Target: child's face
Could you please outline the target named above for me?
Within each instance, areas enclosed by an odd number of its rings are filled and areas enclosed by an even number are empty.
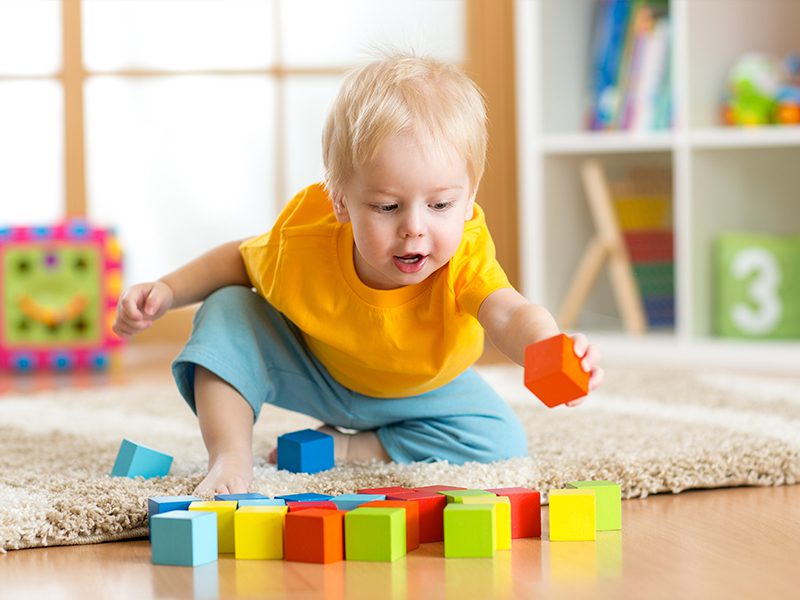
[[[389,289],[420,283],[450,260],[460,244],[465,222],[471,218],[474,201],[466,161],[454,152],[438,154],[421,152],[416,138],[411,134],[401,134],[388,138],[371,161],[356,168],[344,187],[342,202],[334,202],[334,211],[339,222],[352,222],[355,245],[354,258],[356,272],[367,286],[378,289]]]

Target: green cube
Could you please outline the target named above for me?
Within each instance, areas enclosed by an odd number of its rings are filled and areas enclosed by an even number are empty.
[[[444,510],[444,553],[446,558],[494,557],[497,544],[496,505],[483,505],[467,504],[452,502]]]
[[[447,497],[447,503],[461,503],[464,497],[492,496],[496,496],[496,494],[482,490],[474,489],[469,489],[465,490],[453,490],[439,491],[438,493]]]
[[[605,480],[597,480],[595,481],[576,481],[567,483],[567,488],[578,489],[592,489],[595,491],[596,503],[596,531],[621,530],[621,490],[619,484]]]
[[[800,338],[800,237],[785,237],[751,234],[721,234],[716,241],[715,264],[715,330],[718,335],[729,337],[750,338]]]
[[[361,561],[393,561],[406,555],[406,523],[405,510],[401,508],[381,508],[359,507],[346,513],[345,518],[345,550],[346,560]]]

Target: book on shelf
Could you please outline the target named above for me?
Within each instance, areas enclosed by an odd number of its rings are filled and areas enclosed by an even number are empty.
[[[626,130],[649,131],[669,128],[671,124],[670,57],[671,37],[670,32],[669,5],[666,0],[599,0],[595,16],[592,48],[589,101],[587,127],[591,130]]]

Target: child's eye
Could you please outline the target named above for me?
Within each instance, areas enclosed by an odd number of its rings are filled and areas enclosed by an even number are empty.
[[[380,204],[378,205],[373,205],[373,209],[379,212],[384,213],[388,213],[392,212],[397,209],[397,204]]]
[[[431,205],[434,210],[438,211],[442,211],[447,209],[451,207],[453,203],[452,201],[441,201],[435,203]]]

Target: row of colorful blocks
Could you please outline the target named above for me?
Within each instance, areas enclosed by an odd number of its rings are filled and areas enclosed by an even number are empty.
[[[492,557],[496,550],[511,550],[511,538],[541,536],[540,493],[525,488],[467,489],[450,486],[429,486],[413,489],[398,487],[362,489],[357,493],[333,497],[321,494],[296,494],[270,498],[257,494],[223,495],[208,503],[191,496],[150,498],[149,506],[153,563],[194,566],[215,560],[218,553],[234,553],[237,559],[279,559],[323,563],[344,560],[392,561],[417,548],[420,543],[444,541],[444,557]],[[594,540],[596,530],[620,529],[620,485],[605,481],[569,483],[570,489],[550,491],[550,540]]]

